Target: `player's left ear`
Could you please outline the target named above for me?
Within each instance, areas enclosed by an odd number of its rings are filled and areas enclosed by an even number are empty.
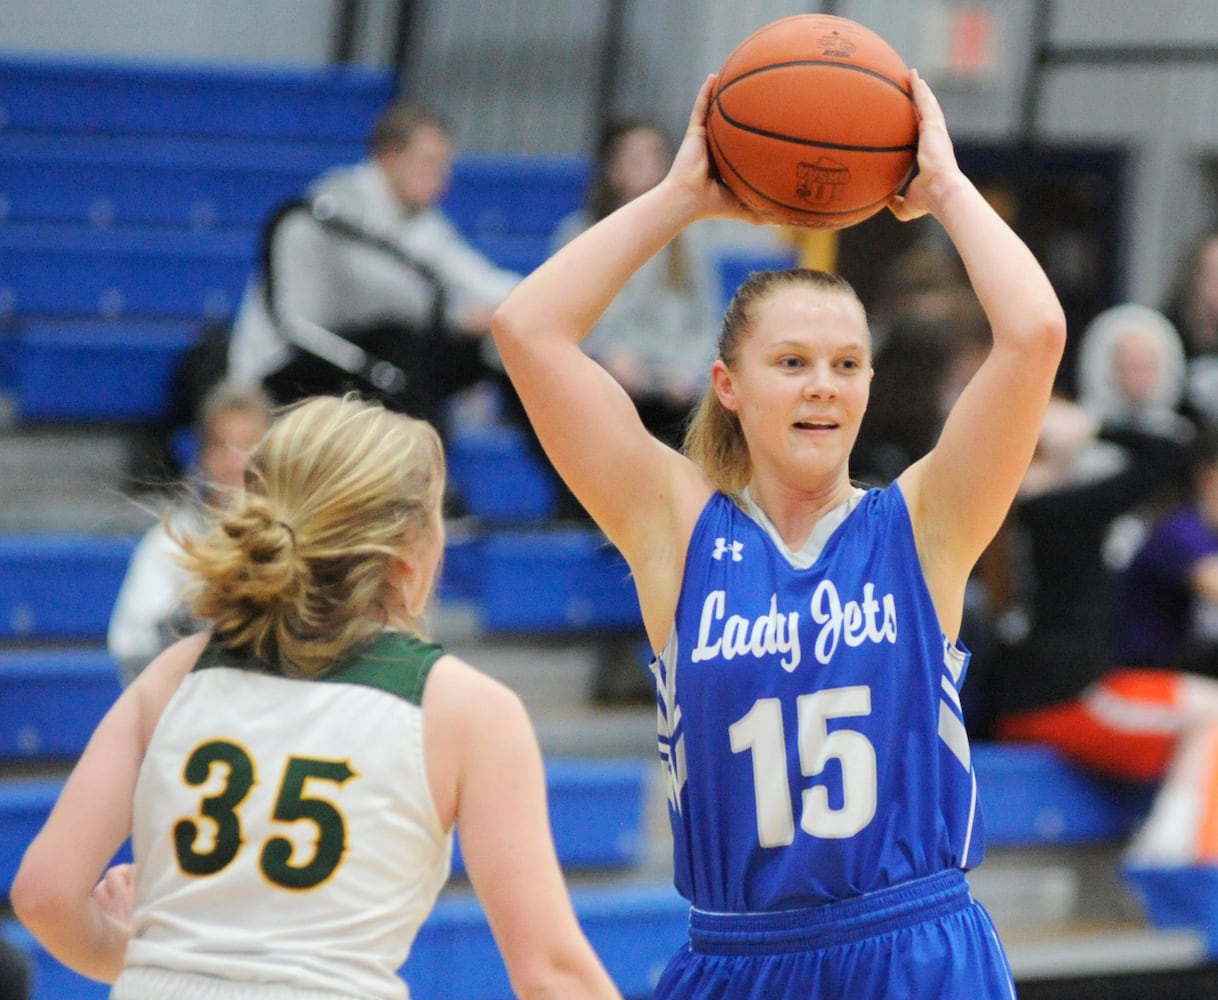
[[[717,397],[724,408],[731,412],[735,412],[739,409],[739,405],[735,390],[733,375],[721,359],[716,359],[712,366],[711,373],[711,383]]]

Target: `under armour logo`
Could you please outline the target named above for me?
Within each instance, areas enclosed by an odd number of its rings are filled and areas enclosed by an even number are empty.
[[[738,541],[732,541],[729,545],[724,537],[720,537],[716,539],[712,557],[717,560],[721,560],[726,553],[730,551],[732,560],[734,562],[742,561],[743,543]]]

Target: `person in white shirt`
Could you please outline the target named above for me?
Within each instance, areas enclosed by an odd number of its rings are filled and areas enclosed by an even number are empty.
[[[181,496],[162,520],[147,531],[134,550],[111,614],[107,635],[107,650],[118,665],[123,685],[129,684],[157,654],[181,637],[200,628],[181,596],[189,577],[178,560],[182,552],[174,537],[202,529],[207,506],[222,506],[242,485],[244,462],[272,422],[271,401],[261,389],[225,381],[212,389],[202,404],[197,433],[198,453],[193,473],[185,481]]]
[[[191,573],[195,614],[211,626],[167,648],[118,698],[92,736],[44,826],[26,850],[9,895],[14,912],[52,957],[81,975],[112,984],[114,1000],[409,1000],[401,969],[450,874],[454,829],[459,823],[462,857],[517,997],[622,1000],[582,931],[563,878],[550,831],[542,755],[526,708],[509,688],[427,638],[424,622],[444,552],[444,452],[434,427],[353,395],[306,400],[278,417],[247,461],[244,488],[210,518],[206,534],[178,538]],[[129,836],[135,864],[106,866]]]
[[[454,393],[497,373],[487,334],[492,312],[521,277],[496,265],[466,241],[437,205],[448,187],[453,151],[449,129],[438,116],[410,104],[396,103],[385,109],[372,130],[367,158],[356,164],[333,168],[311,184],[301,205],[279,214],[268,227],[263,263],[249,281],[231,333],[227,359],[229,377],[265,386],[278,403],[347,388],[379,392],[387,406],[435,421],[445,401]]]

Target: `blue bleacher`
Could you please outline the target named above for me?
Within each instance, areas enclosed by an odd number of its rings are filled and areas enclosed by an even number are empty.
[[[110,614],[135,542],[134,538],[91,535],[54,534],[38,535],[12,534],[0,536],[0,639],[95,640],[105,635]]]
[[[987,844],[993,847],[1021,847],[1123,841],[1133,830],[1148,811],[1154,788],[1143,784],[1104,778],[1074,765],[1055,750],[1042,745],[982,743],[973,747],[972,752],[985,824]]]
[[[459,157],[454,164],[450,187],[441,203],[444,210],[463,231],[470,234],[514,233],[549,238],[563,216],[581,207],[591,175],[591,162],[585,158],[511,155],[468,154]]]
[[[484,627],[491,632],[518,633],[640,629],[642,624],[637,595],[625,561],[597,529],[573,527],[501,530],[484,539],[480,551],[482,583],[478,605]]]
[[[0,761],[74,759],[82,752],[93,730],[122,691],[117,666],[102,647],[81,647],[0,651]]]
[[[646,793],[649,777],[658,766],[642,758],[569,760],[553,759],[546,762],[546,775],[552,832],[560,862],[566,871],[629,869],[642,862],[647,848],[645,822]],[[458,839],[454,854],[454,871],[465,872]]]
[[[233,314],[257,250],[257,234],[242,230],[163,230],[144,227],[96,228],[35,223],[0,225],[0,314],[21,317],[137,317],[215,319]]]
[[[528,446],[523,431],[509,426],[458,426],[453,429],[448,442],[448,463],[449,473],[469,513],[489,524],[505,524],[545,520],[553,514],[555,502],[555,482],[552,472]]]
[[[572,897],[577,916],[594,950],[626,999],[651,997],[660,972],[685,938],[689,907],[670,884],[652,884],[574,889]],[[504,967],[483,913],[474,899],[444,898],[420,931],[415,947],[402,971],[415,1000],[509,1000],[513,996]]]
[[[0,131],[0,223],[43,222],[103,227],[114,225],[150,225],[196,229],[241,227],[261,228],[270,207],[300,192],[320,172],[339,163],[353,162],[363,154],[361,145],[341,147],[267,140],[257,143],[235,140],[80,136],[14,135]]]
[[[18,410],[26,421],[152,422],[162,417],[170,409],[172,380],[177,367],[198,336],[195,321],[157,321],[43,320],[28,322],[15,340],[12,393]]]
[[[717,265],[721,302],[721,309],[725,309],[732,296],[752,272],[793,267],[798,263],[798,251],[792,246],[790,249],[776,249],[772,250],[747,248],[721,253],[717,259]]]
[[[224,137],[329,140],[341,143],[363,142],[375,116],[396,90],[395,74],[385,69],[354,66],[258,68],[186,63],[148,63],[28,56],[16,53],[0,54],[0,127],[7,131]]]

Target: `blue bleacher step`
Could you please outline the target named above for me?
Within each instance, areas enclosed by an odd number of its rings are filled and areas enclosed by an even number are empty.
[[[74,759],[84,748],[94,728],[121,692],[117,666],[104,649],[47,648],[35,650],[7,650],[0,653],[0,760]]]
[[[450,476],[464,503],[467,513],[491,525],[544,521],[553,514],[555,494],[554,475],[530,448],[523,432],[514,426],[491,425],[454,428],[448,443],[448,462]]]
[[[625,998],[650,997],[662,969],[685,939],[689,907],[670,884],[645,882],[572,890],[572,898],[578,919],[593,947]],[[422,929],[403,971],[415,1000],[509,1000],[513,994],[484,915],[475,898],[444,897]]]
[[[719,283],[721,309],[725,308],[739,287],[753,272],[788,268],[797,265],[799,253],[794,247],[784,248],[765,248],[740,247],[736,249],[726,249],[717,256],[717,275]]]
[[[568,760],[549,758],[545,768],[551,827],[556,850],[564,872],[630,870],[644,861],[648,851],[646,817],[649,784],[654,768],[638,758]],[[453,872],[464,874],[465,868],[458,834],[454,851]]]
[[[200,230],[139,226],[99,228],[67,224],[13,223],[0,227],[0,316],[44,317],[161,318],[224,320],[234,315],[257,251],[257,232],[242,230]]]
[[[174,375],[188,349],[196,342],[200,324],[194,321],[45,321],[29,323],[18,338],[15,396],[17,414],[21,421],[89,423],[155,422],[169,412],[172,403]]]
[[[1212,960],[1218,960],[1218,866],[1186,865],[1175,867],[1149,867],[1135,864],[1124,867],[1124,874],[1145,910],[1151,923],[1158,928],[1194,931],[1203,938],[1206,954]]]
[[[442,207],[460,229],[473,237],[510,233],[541,238],[547,247],[558,224],[563,217],[581,207],[592,175],[592,164],[589,158],[525,155],[464,154],[455,160],[450,185],[441,202]]]
[[[1072,763],[1051,747],[1029,744],[980,744],[973,746],[973,761],[977,776],[979,798],[984,811],[987,844],[991,846],[1022,846],[1120,841],[1129,835],[1146,814],[1154,789],[1143,784],[1104,778]]]
[[[11,534],[0,536],[0,639],[102,640],[107,632],[110,615],[135,543],[135,538],[77,534],[57,534],[37,535]]]
[[[142,225],[171,226],[190,229],[261,228],[271,207],[299,193],[323,171],[341,163],[354,162],[364,155],[363,143],[342,147],[297,142],[90,135],[17,135],[0,131],[0,223],[67,223],[89,227]]]
[[[150,135],[322,139],[345,143],[364,142],[376,113],[392,98],[397,82],[392,69],[346,65],[321,67],[266,67],[226,66],[212,62],[158,62],[78,57],[33,56],[9,52],[0,56],[0,127],[13,132],[69,132]]]
[[[573,527],[494,531],[483,542],[481,553],[483,578],[480,606],[484,628],[492,632],[599,632],[641,628],[642,622],[636,592],[626,562],[598,529]]]

